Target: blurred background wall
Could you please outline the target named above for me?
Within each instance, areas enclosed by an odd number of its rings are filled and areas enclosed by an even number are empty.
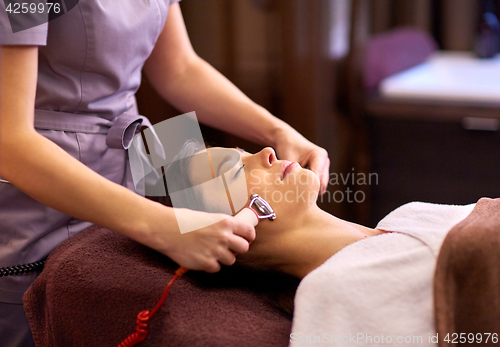
[[[441,49],[470,51],[473,47],[481,1],[475,0],[262,0],[183,0],[180,4],[191,41],[197,53],[221,72],[253,100],[293,126],[307,138],[328,150],[331,158],[331,172],[346,174],[354,170],[353,157],[353,144],[359,134],[346,103],[347,77],[346,61],[349,57],[351,47],[356,40],[352,31],[353,19],[352,6],[363,6],[355,35],[369,36],[383,32],[398,26],[413,26],[428,32],[434,37]],[[150,118],[153,124],[169,117],[179,114],[156,95],[147,82],[143,81],[138,97],[140,112]],[[321,207],[343,218],[359,222],[368,221],[367,212],[359,205],[344,201],[337,203],[331,200],[320,202]],[[202,131],[210,143],[223,146],[239,146],[251,151],[258,151],[262,147],[206,127]],[[348,184],[338,184],[334,189],[344,189]]]

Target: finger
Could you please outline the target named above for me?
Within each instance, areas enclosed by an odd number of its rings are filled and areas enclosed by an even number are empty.
[[[276,155],[278,160],[282,160],[297,161],[299,160],[297,156],[295,153],[290,147],[286,146],[284,149],[280,147],[281,148],[276,148]]]
[[[218,261],[212,260],[214,261],[210,261],[200,270],[202,270],[208,273],[215,273],[219,271],[220,271],[221,267]]]
[[[321,194],[324,194],[326,191],[329,181],[329,174],[330,162],[329,158],[327,158],[322,172],[322,177],[320,177],[321,187]]]
[[[218,258],[219,263],[224,264],[222,265],[230,266],[234,264],[236,260],[236,258],[234,254],[228,250],[225,250]]]
[[[324,176],[324,170],[328,156],[318,151],[315,151],[311,156],[309,163],[309,166],[311,170],[312,171],[317,175],[320,181],[321,189],[326,186],[326,181],[328,176]]]
[[[233,225],[232,226],[233,234],[241,237],[250,242],[254,241],[256,236],[255,232],[255,228],[250,224],[246,222],[239,220],[235,218],[231,218],[232,220]]]
[[[319,177],[321,173],[324,166],[324,157],[317,152],[316,151],[312,153],[311,154],[308,163],[310,170],[314,172]]]
[[[229,240],[229,244],[228,246],[229,250],[233,252],[233,254],[242,254],[247,252],[249,248],[249,242],[245,239],[241,237],[236,235],[232,235]]]

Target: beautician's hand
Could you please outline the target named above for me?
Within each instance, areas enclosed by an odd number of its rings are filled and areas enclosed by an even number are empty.
[[[212,273],[219,271],[221,267],[220,264],[229,265],[233,265],[236,259],[235,255],[244,253],[248,251],[249,245],[255,238],[255,228],[250,224],[230,216],[226,216],[223,220],[203,228],[182,234],[176,233],[173,240],[170,240],[170,246],[166,254],[179,265],[192,270],[200,270]],[[194,218],[198,220],[212,217],[218,215],[202,212],[182,209],[190,218]]]
[[[316,145],[309,141],[296,131],[292,129],[278,137],[275,147],[276,152],[279,159],[284,159],[297,162],[303,167],[309,166],[310,170],[317,174],[320,180],[320,194],[324,194],[328,185],[330,161],[326,150]]]

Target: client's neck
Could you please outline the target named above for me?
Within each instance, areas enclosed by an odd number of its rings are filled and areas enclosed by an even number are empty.
[[[378,235],[380,231],[372,229],[356,224],[341,220],[322,210],[315,205],[305,213],[290,224],[284,223],[280,226],[281,232],[275,233],[274,240],[270,243],[277,246],[272,250],[273,254],[270,260],[273,264],[274,269],[302,278],[343,248],[355,242],[371,236]]]

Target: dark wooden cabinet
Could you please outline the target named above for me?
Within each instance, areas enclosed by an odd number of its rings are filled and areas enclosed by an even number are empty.
[[[379,99],[373,99],[367,103],[370,140],[371,171],[378,174],[378,185],[371,185],[371,200],[370,223],[372,227],[388,213],[402,204],[413,201],[453,204],[467,204],[476,202],[481,197],[500,198],[500,131],[465,130],[462,121],[464,116],[500,118],[500,105],[471,105],[435,102],[418,104],[413,101],[395,101]]]

